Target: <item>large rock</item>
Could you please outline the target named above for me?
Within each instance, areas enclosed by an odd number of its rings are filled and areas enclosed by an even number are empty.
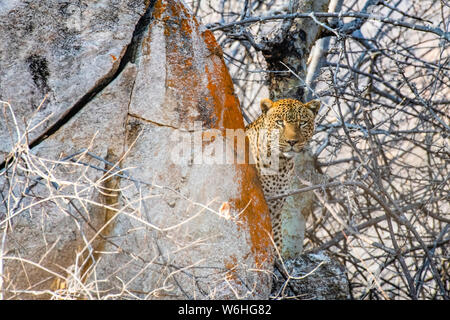
[[[267,298],[270,293],[273,252],[270,240],[270,222],[266,204],[253,167],[237,163],[219,164],[211,157],[199,160],[197,150],[191,150],[191,139],[201,139],[200,145],[206,153],[219,150],[227,129],[243,130],[244,125],[231,80],[223,60],[221,50],[211,33],[200,26],[179,0],[151,2],[146,18],[140,22],[132,44],[133,49],[125,59],[122,50],[113,44],[116,36],[113,32],[93,34],[92,47],[100,41],[121,51],[113,56],[123,62],[121,67],[98,93],[84,104],[76,104],[80,96],[85,96],[96,83],[77,79],[63,71],[63,62],[52,61],[55,79],[46,83],[52,91],[66,83],[71,92],[61,93],[60,104],[50,104],[46,107],[61,114],[75,103],[77,111],[49,137],[44,138],[29,152],[25,139],[0,144],[7,154],[13,144],[16,157],[9,159],[8,170],[0,174],[0,192],[9,210],[0,216],[2,232],[7,231],[2,246],[5,295],[10,298],[33,297],[134,298]],[[23,101],[39,101],[29,88],[38,85],[10,80],[10,76],[4,76],[1,93],[3,100],[9,99],[17,118],[27,117],[28,111],[16,106],[24,103],[13,99],[13,92],[23,90]],[[92,56],[72,56],[78,67],[91,64]],[[22,3],[7,9],[31,13],[31,7]],[[28,56],[32,49],[26,46],[17,50],[17,55]],[[123,28],[132,34],[136,21],[132,20]],[[97,79],[102,79],[115,68],[110,64]],[[231,154],[239,152],[233,144],[226,147]],[[25,73],[27,67],[19,64],[16,72]],[[13,126],[8,123],[2,118],[2,128]],[[112,29],[122,20],[119,14]],[[105,50],[101,54],[109,55],[111,51]],[[8,120],[12,118],[7,107]],[[201,126],[204,132],[196,130]]]
[[[108,219],[109,212],[103,207],[109,199],[102,195],[112,191],[106,190],[109,180],[105,180],[104,172],[66,161],[56,164],[55,160],[64,159],[87,148],[96,156],[114,161],[114,155],[122,154],[124,147],[125,123],[132,86],[137,69],[131,64],[104,90],[54,135],[50,136],[31,151],[24,146],[20,158],[12,162],[11,167],[22,166],[30,170],[11,173],[11,169],[0,177],[1,193],[8,207],[6,214],[2,218],[2,231],[7,231],[4,247],[4,267],[3,271],[5,294],[7,298],[47,298],[51,296],[44,290],[55,290],[60,288],[60,283],[67,281],[69,267],[75,272],[78,279],[82,280],[80,275],[87,254],[93,254],[100,243],[96,234]],[[105,163],[91,157],[85,152],[74,158],[101,168],[105,168]],[[12,186],[12,191],[8,190],[6,186]],[[74,292],[73,296],[78,296],[80,292]],[[16,197],[6,198],[14,194]],[[98,115],[103,115],[101,120]]]
[[[76,2],[51,0],[45,1],[13,0],[14,1],[0,1],[0,100],[7,101],[13,106],[16,114],[19,118],[18,124],[23,131],[28,123],[29,129],[44,120],[42,124],[30,132],[28,138],[32,142],[70,111],[73,106],[91,97],[103,84],[107,83],[117,70],[128,45],[131,41],[136,25],[145,12],[148,1],[142,0],[111,1],[107,0]],[[0,125],[0,164],[15,142],[10,130],[13,126],[11,118],[2,118]]]

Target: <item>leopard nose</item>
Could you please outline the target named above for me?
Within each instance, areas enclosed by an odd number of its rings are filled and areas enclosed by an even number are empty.
[[[299,141],[297,140],[288,140],[287,142],[292,146],[293,146]]]

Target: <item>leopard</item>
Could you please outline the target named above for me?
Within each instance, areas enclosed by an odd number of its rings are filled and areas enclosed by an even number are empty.
[[[267,98],[260,101],[261,114],[257,119],[244,128],[249,141],[251,151],[256,169],[269,210],[270,219],[272,224],[273,241],[279,252],[282,251],[282,228],[281,215],[287,197],[278,197],[289,193],[291,184],[294,174],[295,155],[299,153],[311,139],[315,130],[315,120],[321,105],[319,99],[303,103],[295,99],[281,99],[274,101]]]

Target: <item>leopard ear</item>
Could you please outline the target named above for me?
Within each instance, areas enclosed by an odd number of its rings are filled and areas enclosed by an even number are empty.
[[[313,115],[317,115],[319,111],[321,104],[322,103],[318,100],[313,100],[307,103],[306,102],[306,106],[315,114]]]
[[[262,99],[260,103],[260,107],[263,113],[265,113],[272,107],[273,103],[273,101],[267,98],[263,99]]]

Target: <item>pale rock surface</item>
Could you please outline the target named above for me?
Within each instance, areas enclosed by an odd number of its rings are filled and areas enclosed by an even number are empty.
[[[29,34],[1,34],[7,44],[15,47],[8,59],[2,60],[0,98],[8,100],[17,119],[28,119],[46,92],[50,92],[48,99],[33,119],[33,124],[53,112],[56,118],[69,114],[70,118],[28,150],[26,136],[15,136],[10,107],[0,119],[3,155],[9,154],[13,144],[16,157],[8,159],[7,170],[0,171],[0,202],[1,265],[3,297],[12,298],[146,298],[188,298],[197,299],[226,298],[265,299],[270,295],[273,254],[270,238],[270,221],[266,204],[254,168],[244,164],[218,164],[192,161],[191,141],[179,137],[191,138],[196,122],[217,138],[213,141],[205,134],[201,143],[206,150],[218,150],[226,129],[243,129],[244,125],[232,84],[219,47],[211,33],[200,26],[179,0],[151,1],[149,16],[137,24],[143,33],[135,34],[130,53],[123,59],[124,52],[144,8],[141,2],[90,2],[81,12],[85,25],[71,37],[65,33],[77,11],[64,7],[35,8],[34,2],[19,1],[2,7],[10,13],[1,22],[0,30],[9,30],[15,22],[22,33],[28,28]],[[177,148],[189,150],[181,162],[173,161]],[[41,73],[35,79],[29,71],[35,68]],[[38,132],[42,132],[53,124],[51,119]],[[35,25],[47,26],[45,30],[35,31]],[[27,59],[34,54],[38,56],[30,65]],[[114,171],[111,164],[119,165],[124,170]],[[57,41],[59,36],[65,39],[62,48]],[[24,125],[19,125],[20,134],[24,133]],[[41,48],[36,42],[46,43]],[[120,59],[124,62],[118,70]],[[67,9],[70,13],[60,16]]]
[[[103,83],[108,81],[118,68],[127,46],[131,41],[135,26],[145,12],[147,0],[110,1],[106,0],[76,2],[51,0],[43,1],[17,0],[13,1],[0,1],[0,100],[7,101],[12,105],[19,119],[18,123],[23,131],[27,123],[32,127],[45,119],[43,124],[28,134],[31,143],[71,109],[73,105],[87,97]],[[0,116],[0,164],[13,143],[9,130],[12,126],[11,119]],[[45,103],[37,110],[46,96]]]
[[[110,252],[99,262],[91,279],[106,276],[108,281],[100,287],[111,295],[121,291],[125,284],[131,295],[143,292],[142,297],[203,299],[208,298],[268,298],[271,277],[254,269],[271,270],[271,257],[267,211],[261,192],[252,185],[255,181],[255,172],[248,165],[195,163],[196,152],[191,149],[191,140],[195,139],[193,131],[196,121],[205,129],[218,135],[214,143],[203,135],[205,149],[220,142],[226,128],[243,129],[243,121],[239,113],[237,100],[233,93],[231,80],[224,66],[219,48],[208,31],[203,31],[187,10],[176,1],[158,1],[155,6],[151,23],[142,41],[142,51],[137,60],[138,70],[131,99],[128,124],[138,139],[128,139],[129,152],[122,163],[123,167],[139,166],[137,170],[129,170],[131,176],[153,183],[154,187],[121,179],[123,194],[121,207],[132,209],[119,216],[111,235],[122,251],[107,243],[104,250]],[[174,161],[174,154],[184,148],[187,152],[180,163]],[[117,271],[112,262],[118,260],[128,268]],[[131,204],[123,199],[138,199]]]

